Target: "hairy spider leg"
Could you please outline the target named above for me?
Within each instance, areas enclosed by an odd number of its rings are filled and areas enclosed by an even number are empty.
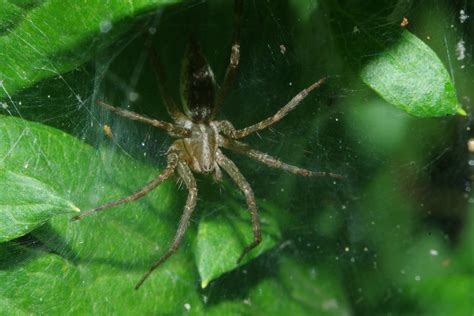
[[[280,120],[285,116],[292,110],[313,90],[319,87],[325,82],[326,78],[322,78],[307,88],[302,90],[295,96],[284,106],[277,111],[274,115],[255,124],[242,129],[236,130],[233,126],[229,121],[219,121],[220,130],[224,133],[224,135],[232,139],[237,139],[245,137],[251,134],[267,128]]]
[[[161,184],[164,180],[170,177],[173,173],[178,164],[178,160],[179,158],[177,153],[172,152],[168,154],[167,161],[168,159],[167,165],[163,171],[155,178],[139,190],[128,196],[120,199],[111,201],[102,205],[98,206],[80,214],[72,218],[73,221],[80,220],[97,212],[103,210],[107,208],[134,201],[144,196]]]
[[[321,171],[313,171],[287,164],[274,157],[271,156],[263,152],[256,150],[252,148],[248,145],[244,143],[237,141],[224,138],[223,147],[233,151],[247,156],[268,166],[272,168],[281,169],[297,175],[304,176],[325,176],[340,179],[344,179],[345,177],[341,175],[333,173]]]
[[[121,116],[129,119],[137,121],[157,127],[165,130],[169,132],[170,134],[182,137],[188,137],[191,135],[191,131],[185,128],[178,126],[174,124],[159,120],[150,118],[139,114],[134,112],[119,108],[113,106],[101,101],[97,101],[97,104],[111,111],[116,113]]]
[[[152,44],[151,40],[148,40],[148,44],[146,45],[148,50],[149,58],[152,64],[159,90],[161,96],[168,112],[171,117],[174,121],[179,121],[185,119],[184,114],[180,111],[170,93],[167,87],[167,81],[163,66],[160,59],[156,49]]]
[[[226,70],[223,82],[219,91],[216,98],[216,102],[212,115],[213,116],[217,113],[230,89],[234,81],[240,59],[240,44],[241,22],[241,18],[243,10],[243,0],[236,0],[234,3],[234,31],[233,36],[230,56],[229,63]]]
[[[178,248],[187,229],[191,216],[196,205],[198,189],[197,188],[196,182],[191,170],[185,162],[179,161],[177,168],[178,174],[184,182],[188,190],[188,195],[186,203],[179,225],[172,243],[167,252],[162,255],[150,268],[143,276],[137,284],[136,283],[135,289],[139,289],[144,282],[152,272],[156,269],[170,257]]]
[[[254,236],[253,242],[246,246],[237,261],[239,264],[243,258],[252,250],[260,244],[262,239],[257,207],[256,202],[253,191],[250,185],[245,178],[240,172],[238,168],[233,161],[232,161],[219,151],[217,153],[217,162],[229,175],[238,186],[240,190],[244,193],[251,216],[252,228]]]

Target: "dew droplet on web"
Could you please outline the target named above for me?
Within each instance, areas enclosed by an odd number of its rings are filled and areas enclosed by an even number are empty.
[[[112,28],[112,22],[109,20],[105,20],[100,23],[100,31],[103,33],[108,33]]]
[[[456,52],[457,60],[463,60],[466,56],[466,50],[465,43],[463,39],[460,39],[457,44],[456,47]]]
[[[463,9],[461,9],[459,15],[459,19],[461,23],[464,23],[469,17]]]
[[[128,96],[129,101],[134,102],[138,100],[139,96],[140,95],[136,92],[133,91],[129,93]]]

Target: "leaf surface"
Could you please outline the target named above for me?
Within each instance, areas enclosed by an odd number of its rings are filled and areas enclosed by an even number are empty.
[[[458,113],[459,114],[466,115],[458,102],[454,86],[447,70],[434,51],[421,40],[410,32],[404,31],[399,39],[391,46],[369,61],[360,72],[361,79],[388,102],[410,114],[420,117],[435,117]]]
[[[47,297],[61,296],[64,303],[57,306],[57,310],[66,313],[72,308],[87,313],[97,312],[105,313],[136,306],[144,313],[175,310],[176,304],[193,292],[192,284],[196,277],[190,255],[185,242],[181,251],[151,277],[139,292],[133,290],[134,285],[148,268],[166,248],[173,234],[177,220],[174,205],[175,191],[170,181],[137,202],[110,209],[79,222],[69,222],[71,215],[54,217],[49,222],[33,232],[34,236],[50,249],[63,257],[59,258],[43,253],[26,261],[39,262],[34,266],[40,271],[51,267],[51,277],[56,278],[75,290],[65,294],[63,287],[52,284],[50,290],[44,292],[34,270],[25,273],[29,276],[33,291],[39,291]],[[56,129],[10,117],[0,117],[0,155],[3,159],[4,168],[13,172],[20,172],[39,181],[85,210],[112,199],[119,198],[131,193],[160,172],[154,168],[112,150],[103,149],[99,151]],[[18,272],[21,267],[17,262],[12,262],[4,270],[6,281],[1,283],[12,292],[22,288],[11,275]],[[79,277],[70,280],[62,277],[63,271],[54,264],[59,259],[74,265]],[[41,307],[38,300],[29,300],[23,294],[21,299],[28,300],[27,304],[20,304],[28,313],[37,312],[48,313],[48,306]],[[148,299],[149,295],[161,297],[158,301]],[[0,256],[2,261],[8,260],[11,255]],[[189,281],[176,283],[176,278]],[[13,295],[10,300],[16,301]]]
[[[109,209],[77,222],[69,222],[71,215],[54,216],[49,222],[33,232],[34,236],[55,253],[22,251],[16,247],[0,254],[0,260],[5,266],[0,277],[3,286],[3,299],[21,307],[26,314],[37,312],[47,313],[51,310],[61,313],[76,311],[83,313],[114,313],[132,308],[140,313],[172,313],[184,311],[183,304],[187,303],[196,308],[202,304],[195,286],[199,279],[189,241],[194,237],[195,224],[191,225],[179,250],[162,266],[154,272],[138,292],[132,288],[140,278],[168,247],[174,235],[185,201],[185,192],[179,192],[172,181],[168,181],[140,200]],[[0,117],[0,154],[5,169],[11,172],[22,172],[27,179],[34,178],[48,188],[48,192],[55,192],[84,210],[130,194],[159,173],[158,169],[106,147],[97,150],[57,129],[11,117]],[[221,244],[235,245],[224,257],[211,256],[212,248],[206,248],[208,258],[223,262],[200,262],[199,269],[207,269],[208,281],[237,267],[235,262],[244,244],[252,238],[250,221],[245,210],[231,198],[226,200],[226,205],[218,217],[203,221],[199,226],[199,231],[208,230],[204,237],[215,238],[220,237]],[[266,233],[263,245],[248,257],[247,262],[275,244],[279,233],[276,223],[264,216],[261,224]],[[32,292],[39,291],[44,299],[52,302],[54,297],[61,297],[62,304],[48,305],[23,294],[18,300],[15,293],[23,287],[20,281],[28,279]],[[199,202],[197,208],[215,209],[222,208],[222,201],[209,203]],[[49,284],[47,292],[40,286],[43,282]],[[239,213],[247,216],[234,218],[230,214]],[[70,276],[64,274],[64,268],[71,272]],[[10,243],[3,243],[4,248],[9,248]]]
[[[77,212],[80,210],[70,201],[66,200],[60,196],[52,189],[47,185],[33,178],[12,172],[0,170],[0,209],[0,242],[4,242],[24,235],[42,224],[55,215]]]
[[[265,216],[260,215],[260,220],[262,228],[262,243],[252,251],[245,256],[240,264],[236,263],[245,247],[251,243],[253,239],[253,235],[249,212],[240,206],[233,203],[227,203],[231,206],[232,212],[221,212],[202,219],[199,225],[197,237],[196,254],[196,259],[199,272],[201,279],[201,287],[204,288],[213,280],[217,278],[221,275],[234,269],[244,264],[275,246],[281,237],[278,225],[274,219],[269,216],[264,212]]]
[[[113,44],[119,37],[132,28],[137,19],[142,15],[156,11],[166,5],[179,2],[179,0],[151,0],[109,1],[95,0],[91,1],[83,0],[66,0],[60,1],[46,0],[44,1],[31,1],[27,3],[2,1],[0,16],[0,76],[0,99],[10,97],[20,90],[30,87],[41,80],[53,76],[61,77],[63,73],[73,70],[92,58],[98,52]],[[100,45],[96,44],[100,38]]]

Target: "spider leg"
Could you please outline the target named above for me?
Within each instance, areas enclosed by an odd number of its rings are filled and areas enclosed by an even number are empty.
[[[147,46],[149,57],[152,64],[158,86],[159,91],[165,105],[170,116],[176,121],[180,120],[185,119],[185,115],[179,110],[167,87],[167,82],[163,66],[161,62],[158,54],[156,48],[152,44],[151,40],[149,40]]]
[[[234,24],[233,43],[231,48],[231,52],[229,61],[221,88],[218,92],[214,109],[212,114],[215,115],[219,109],[222,104],[234,81],[237,70],[239,64],[240,56],[240,31],[241,19],[243,8],[243,0],[235,0],[234,5]]]
[[[126,197],[116,200],[114,200],[104,204],[91,209],[76,216],[71,219],[73,221],[80,220],[97,212],[113,206],[115,206],[137,200],[138,199],[144,196],[161,184],[162,182],[173,174],[176,167],[178,163],[178,154],[171,152],[168,156],[168,161],[167,165],[163,171],[158,176],[148,183],[141,189]]]
[[[190,169],[186,163],[181,161],[178,163],[177,170],[179,175],[183,180],[189,192],[184,211],[182,216],[175,236],[169,248],[150,268],[142,277],[136,285],[134,289],[139,289],[144,282],[152,272],[156,269],[163,263],[177,250],[184,235],[186,231],[193,211],[196,205],[198,191],[195,179]]]
[[[245,137],[251,134],[267,128],[280,120],[285,116],[292,110],[313,90],[317,88],[323,84],[326,78],[323,78],[313,84],[305,89],[301,91],[295,96],[284,106],[277,111],[274,115],[267,118],[253,125],[246,127],[242,129],[236,130],[229,121],[220,121],[219,124],[220,129],[223,133],[223,134],[232,139],[237,139]]]
[[[190,130],[180,127],[174,124],[159,120],[150,118],[124,109],[118,108],[101,101],[97,101],[97,104],[109,110],[118,114],[119,115],[129,119],[137,121],[157,127],[163,129],[167,131],[173,135],[176,135],[182,137],[187,137],[191,134]]]
[[[243,258],[252,250],[259,245],[262,239],[261,235],[261,231],[255,199],[253,191],[250,185],[245,178],[240,172],[238,168],[233,161],[228,158],[219,151],[217,153],[217,161],[220,166],[226,171],[244,194],[246,199],[251,216],[252,228],[254,236],[254,241],[245,247],[237,262],[240,263]]]
[[[326,176],[339,179],[344,179],[345,177],[341,175],[333,173],[321,171],[312,171],[295,166],[287,164],[274,157],[271,156],[263,152],[253,149],[248,145],[244,143],[234,140],[224,139],[223,146],[225,148],[247,156],[264,164],[272,168],[281,169],[297,175],[304,176]]]

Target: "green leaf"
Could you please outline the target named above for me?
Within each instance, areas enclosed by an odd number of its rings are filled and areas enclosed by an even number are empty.
[[[251,243],[253,239],[253,235],[249,212],[241,206],[234,203],[227,203],[230,209],[201,219],[199,226],[197,237],[196,252],[196,260],[201,280],[201,287],[204,288],[213,280],[224,274],[253,259],[275,246],[280,238],[280,233],[277,222],[271,217],[265,214],[265,210],[259,209],[264,212],[260,216],[260,220],[262,228],[262,243],[250,253],[245,256],[240,264],[236,263],[245,247]],[[241,216],[246,213],[247,216]]]
[[[252,288],[242,301],[228,300],[206,310],[206,315],[322,315],[327,316],[338,315],[351,315],[351,310],[338,273],[334,269],[334,265],[330,268],[319,263],[308,265],[302,260],[297,260],[284,255],[277,258],[271,258],[271,270],[267,263],[264,269],[273,276],[261,280],[256,287]]]
[[[33,250],[13,244],[1,244],[0,249],[0,284],[0,314],[5,315],[60,314],[65,312],[70,313],[78,312],[80,305],[88,302],[88,297],[83,295],[78,296],[74,299],[79,303],[75,303],[70,299],[80,291],[80,269],[60,256],[37,250]],[[60,302],[69,302],[67,310]]]
[[[18,91],[31,86],[43,79],[54,76],[61,76],[61,74],[72,70],[89,60],[99,51],[109,46],[116,41],[119,37],[132,28],[136,20],[132,19],[147,13],[152,13],[165,5],[178,2],[180,0],[133,0],[129,1],[75,0],[69,0],[59,1],[48,0],[40,2],[34,1],[26,5],[14,4],[2,2],[0,16],[0,57],[2,61],[0,65],[0,99],[13,95]],[[96,44],[100,38],[100,45]]]
[[[33,178],[8,171],[0,171],[0,202],[0,242],[7,241],[24,235],[45,222],[53,216],[59,214],[66,214],[72,212],[78,212],[79,210],[73,203],[63,198],[49,186]]]
[[[418,303],[424,310],[426,315],[470,315],[474,309],[474,277],[472,273],[454,274],[447,276],[436,276],[422,283],[420,286],[418,298]]]
[[[289,0],[288,3],[289,7],[294,10],[294,11],[297,15],[302,21],[303,22],[307,22],[315,11],[317,10],[320,5],[319,0],[309,0],[311,1],[303,0],[305,1],[297,0]],[[302,22],[299,19],[298,22]]]
[[[311,265],[303,264],[292,258],[283,257],[280,263],[280,279],[285,288],[287,295],[291,296],[294,301],[299,303],[299,305],[306,307],[308,314],[319,315],[350,315],[350,310],[348,300],[342,285],[342,281],[338,273],[335,273],[334,266],[329,267],[322,264]],[[284,308],[284,304],[280,304],[280,307],[275,308],[275,313]]]
[[[468,217],[464,221],[464,231],[462,232],[460,240],[462,241],[457,250],[457,254],[462,266],[467,270],[474,271],[474,257],[472,251],[474,248],[474,205],[471,203],[469,206],[466,216]]]
[[[349,127],[352,133],[364,141],[357,143],[363,150],[374,153],[371,155],[380,154],[391,156],[397,153],[402,145],[406,142],[406,138],[409,130],[412,117],[404,113],[400,113],[398,109],[389,106],[380,98],[375,96],[369,99],[365,98],[361,98],[350,104],[346,105],[348,109],[347,120],[353,123]],[[386,120],[380,120],[381,117],[391,118]],[[374,131],[374,133],[367,133],[367,131]],[[363,104],[362,107],[357,105]]]
[[[434,117],[457,113],[465,116],[464,110],[460,106],[457,99],[456,92],[448,72],[434,51],[416,36],[405,30],[398,41],[379,55],[370,60],[361,71],[360,75],[363,81],[388,102],[412,115],[420,117]]]
[[[23,255],[21,250],[0,253],[0,260],[4,265],[0,278],[3,294],[1,299],[21,308],[27,315],[33,312],[47,313],[52,306],[35,299],[33,295],[17,295],[24,285],[21,280],[29,279],[31,293],[40,293],[44,302],[53,302],[55,298],[61,297],[61,304],[56,304],[52,310],[62,314],[74,311],[81,313],[111,313],[132,308],[137,312],[148,314],[165,313],[179,313],[185,311],[183,304],[190,304],[195,311],[202,305],[195,285],[198,278],[189,241],[194,229],[189,229],[179,250],[159,269],[155,271],[139,291],[134,291],[133,287],[147,269],[167,248],[174,235],[185,198],[176,201],[177,188],[169,180],[142,199],[107,210],[78,222],[71,223],[68,216],[55,216],[48,223],[33,231],[34,236],[59,256],[43,252]],[[107,148],[97,150],[54,128],[11,117],[0,117],[0,154],[5,169],[14,172],[23,172],[26,177],[32,177],[54,192],[84,209],[127,195],[139,188],[159,172],[155,168]],[[224,266],[215,272],[213,262],[209,262],[209,280],[238,267],[235,262],[243,248],[252,238],[250,218],[243,205],[228,197],[225,204],[231,206],[222,210],[217,217],[205,219],[199,229],[207,227],[206,236],[219,239],[229,250],[221,257],[211,248],[206,249],[207,258],[222,262]],[[280,233],[274,221],[263,213],[262,220],[264,243],[246,258],[245,263],[275,245]],[[205,209],[222,208],[222,200],[217,203],[205,203]],[[70,277],[63,274],[65,269],[70,272]],[[49,284],[47,288],[41,287],[42,282]],[[235,212],[241,216],[230,216]],[[204,207],[199,203],[198,208]]]
[[[182,205],[174,205],[175,188],[167,182],[137,202],[128,204],[108,210],[79,222],[70,223],[70,216],[55,216],[49,222],[33,232],[35,237],[45,245],[78,267],[80,279],[62,279],[63,270],[60,265],[52,264],[59,258],[53,257],[44,258],[46,253],[27,261],[39,261],[32,269],[21,270],[28,279],[34,293],[40,293],[44,300],[52,300],[56,297],[61,297],[61,303],[56,308],[61,315],[77,308],[84,313],[98,312],[102,313],[113,312],[135,306],[137,311],[147,314],[161,312],[173,312],[185,300],[194,295],[194,283],[198,278],[185,240],[179,252],[172,257],[163,268],[156,271],[138,292],[133,290],[134,285],[148,268],[167,247],[174,234]],[[23,172],[26,176],[35,178],[84,209],[88,209],[101,203],[130,194],[159,173],[155,168],[109,149],[97,150],[56,129],[11,117],[0,117],[0,154],[5,169],[14,172]],[[5,291],[15,293],[23,288],[18,282],[19,258],[2,270],[5,278],[2,287]],[[13,294],[10,299],[28,313],[48,313],[48,307],[44,306],[33,296],[24,295],[16,300]],[[56,282],[47,290],[40,286],[43,270],[48,267],[50,272],[67,286],[76,289],[65,294],[63,286]],[[3,254],[0,261],[8,260],[13,255]]]

